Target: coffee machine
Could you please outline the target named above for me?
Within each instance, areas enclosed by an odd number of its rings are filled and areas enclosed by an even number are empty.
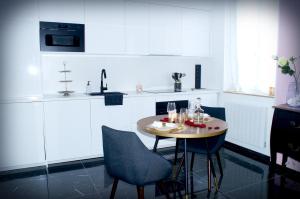
[[[172,72],[172,77],[175,81],[174,86],[174,92],[181,92],[182,87],[181,80],[182,77],[186,76],[185,73],[181,73],[175,72],[173,74]]]

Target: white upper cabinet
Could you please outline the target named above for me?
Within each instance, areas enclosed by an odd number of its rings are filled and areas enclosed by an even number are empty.
[[[129,54],[136,54],[145,55],[149,54],[149,4],[136,2],[127,1],[126,3],[125,12],[125,26],[126,48],[126,53]]]
[[[84,23],[84,0],[72,0],[72,2],[69,0],[39,0],[39,7],[40,21],[60,22],[73,23]]]
[[[210,56],[210,41],[211,21],[210,12],[190,9],[182,9],[182,48],[183,50],[182,55],[187,56],[197,56],[206,57]]]
[[[150,54],[159,55],[181,55],[182,41],[182,25],[181,8],[169,6],[152,4],[150,6],[150,36],[149,40]]]
[[[121,0],[117,0],[111,1],[104,0],[100,1],[86,0],[85,7],[86,19],[85,36],[86,46],[86,50],[88,53],[111,54],[124,54],[125,52],[125,2]]]
[[[0,35],[0,40],[1,44],[0,48],[1,52],[0,68],[1,88],[1,94],[0,98],[15,98],[34,95],[41,95],[41,73],[40,68],[39,45],[39,34],[38,15],[35,15],[31,13],[38,13],[36,8],[35,10],[35,4],[32,4],[31,7],[22,3],[23,9],[27,8],[32,15],[25,16],[28,12],[16,6],[19,5],[11,5],[11,13],[6,17],[7,21],[2,23],[1,18],[0,21],[1,28]]]

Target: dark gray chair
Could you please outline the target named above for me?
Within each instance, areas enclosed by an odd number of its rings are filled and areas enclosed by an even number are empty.
[[[121,180],[133,185],[137,185],[138,198],[140,199],[144,198],[144,186],[150,184],[157,182],[160,186],[160,182],[170,176],[172,172],[172,165],[167,160],[160,156],[148,150],[135,133],[126,131],[121,131],[110,128],[106,126],[102,126],[103,143],[104,157],[104,163],[108,173],[114,178],[114,181],[112,189],[110,198],[113,199],[117,188],[118,180]]]
[[[193,166],[195,157],[195,153],[202,154],[206,154],[207,156],[207,161],[208,183],[208,189],[210,192],[211,188],[211,181],[210,183],[211,175],[211,171],[212,173],[214,178],[216,191],[217,189],[218,191],[218,187],[216,175],[211,156],[215,154],[216,155],[219,168],[221,177],[223,176],[223,171],[221,163],[219,151],[220,149],[223,145],[225,141],[225,139],[226,131],[225,133],[221,135],[208,138],[194,139],[187,139],[187,151],[192,153],[190,170],[193,170]],[[226,121],[225,112],[225,108],[221,107],[208,107],[202,106],[203,111],[213,117]],[[179,140],[179,149],[180,151],[184,150],[184,144],[183,140]]]

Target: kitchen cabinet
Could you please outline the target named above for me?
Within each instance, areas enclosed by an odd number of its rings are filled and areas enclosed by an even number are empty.
[[[125,12],[125,29],[126,53],[129,54],[134,54],[145,55],[149,54],[149,4],[143,3],[126,1]]]
[[[210,56],[210,48],[211,44],[210,40],[211,24],[210,20],[211,20],[210,12],[198,10],[182,8],[182,55],[185,56],[195,56],[206,57]]]
[[[199,97],[201,98],[201,104],[205,106],[212,106],[210,107],[218,106],[218,94],[216,93],[209,93],[204,94],[197,94],[191,95],[191,99],[195,99]]]
[[[1,78],[1,94],[0,98],[18,98],[26,96],[30,96],[39,95],[41,92],[41,75],[40,68],[39,45],[39,30],[38,21],[31,18],[33,16],[23,19],[17,17],[13,18],[8,18],[3,25],[5,24],[5,28],[1,28],[1,60],[0,62],[1,66],[0,70]],[[25,14],[23,13],[19,15]]]
[[[141,140],[145,145],[147,148],[152,149],[154,145],[155,139],[155,137],[149,134],[140,132],[137,129],[137,121],[143,118],[155,115],[155,97],[153,96],[148,96],[146,97],[141,97],[131,98],[128,102],[128,107],[129,105],[131,111],[130,114],[130,118],[131,130],[136,133]]]
[[[85,16],[84,7],[84,0],[74,0],[71,2],[68,0],[42,0],[38,1],[39,5],[39,9],[40,21],[56,22],[75,23],[79,23],[84,24],[84,14]]]
[[[124,54],[125,52],[125,2],[121,0],[109,1],[99,1],[87,0],[85,4],[85,11],[86,15],[85,22],[85,32],[86,52],[90,53],[107,54]]]
[[[92,155],[101,156],[103,156],[102,135],[102,131],[101,129],[102,125],[105,125],[112,128],[120,130],[125,130],[130,131],[131,129],[130,123],[130,119],[132,116],[131,111],[127,103],[129,99],[124,97],[123,101],[123,105],[111,106],[105,106],[103,98],[98,98],[96,99],[91,99],[91,120],[92,142]]]
[[[150,31],[149,40],[149,50],[150,54],[155,55],[181,55],[182,43],[182,27],[181,8],[164,5],[150,4],[150,12],[149,33]]]
[[[1,140],[0,151],[0,171],[34,166],[38,166],[44,164],[45,160],[44,152],[43,131],[43,104],[40,102],[26,103],[8,103],[0,104],[0,119],[1,123],[0,128],[0,136]]]
[[[205,106],[217,106],[218,104],[218,94],[216,93],[203,93],[185,94],[185,92],[181,92],[183,93],[179,95],[164,95],[156,97],[156,102],[163,101],[167,101],[184,100],[193,100],[199,97],[201,98],[201,104]]]
[[[67,100],[65,101],[53,101],[45,102],[44,107],[45,120],[44,125],[44,131],[46,142],[46,156],[48,163],[74,160],[88,157],[91,153],[91,140],[90,117],[90,105],[89,100]]]

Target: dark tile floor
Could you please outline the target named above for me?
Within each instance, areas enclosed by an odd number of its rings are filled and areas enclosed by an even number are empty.
[[[194,169],[191,174],[190,183],[190,187],[193,187],[193,198],[203,198],[232,199],[230,198],[243,199],[288,198],[300,198],[300,181],[299,177],[280,172],[274,172],[270,173],[268,165],[258,162],[224,148],[221,153],[222,162],[224,173],[219,192],[212,191],[209,195],[207,188],[206,163],[206,156],[196,155]],[[66,170],[61,170],[62,167],[51,167],[48,172],[27,177],[17,176],[7,177],[0,179],[0,199],[15,199],[19,198],[30,199],[34,198],[41,199],[101,199],[109,198],[112,185],[112,179],[106,172],[101,160],[85,161],[71,167],[64,167]],[[132,199],[137,198],[136,187],[120,181],[117,189],[116,198],[125,199]],[[145,199],[153,198],[157,199],[166,198],[162,196],[155,185],[150,185],[145,187]],[[172,187],[177,186],[177,198],[180,198],[180,194],[184,194],[184,186],[180,183],[175,183],[167,182],[165,188],[171,192],[170,196],[173,197]],[[183,173],[179,175],[178,181],[181,181]],[[172,155],[165,155],[166,158],[172,159]],[[215,162],[216,171],[218,172],[217,164]]]

